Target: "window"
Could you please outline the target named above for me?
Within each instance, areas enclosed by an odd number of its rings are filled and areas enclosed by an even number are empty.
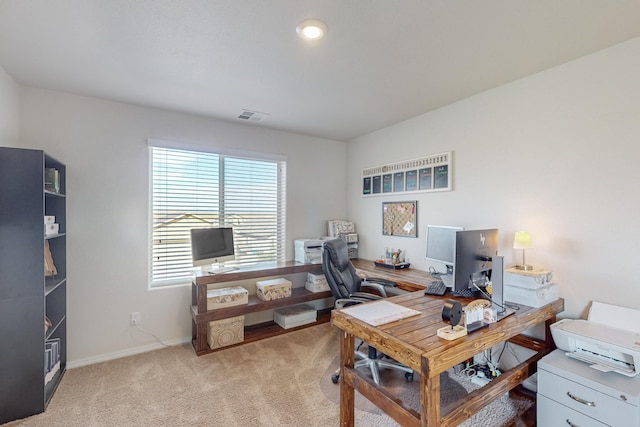
[[[150,282],[153,287],[191,282],[193,272],[190,241],[190,228],[232,226],[234,230],[235,250],[235,259],[225,265],[245,265],[260,262],[285,260],[285,193],[286,161],[262,159],[205,152],[190,151],[151,146],[151,177],[151,265]]]

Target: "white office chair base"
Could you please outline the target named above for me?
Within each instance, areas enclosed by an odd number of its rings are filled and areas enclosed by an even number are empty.
[[[380,379],[379,368],[388,368],[405,372],[405,379],[409,382],[413,381],[413,377],[414,373],[413,370],[403,365],[390,361],[383,360],[379,357],[374,359],[369,357],[367,353],[360,351],[356,351],[355,355],[359,360],[353,364],[356,369],[364,367],[368,367],[371,373],[373,381],[378,385],[380,385]],[[339,379],[340,371],[339,368],[332,376],[332,383],[338,383]]]

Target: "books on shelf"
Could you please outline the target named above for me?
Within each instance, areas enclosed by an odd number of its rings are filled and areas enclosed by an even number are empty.
[[[60,191],[60,180],[59,171],[55,168],[45,168],[45,190],[52,192],[59,193]]]
[[[44,366],[45,380],[45,384],[51,381],[60,368],[60,338],[54,338],[45,341],[45,355],[44,353],[45,361]]]
[[[45,384],[49,383],[54,377],[56,373],[60,370],[60,361],[58,361],[53,367],[52,369],[45,374]]]

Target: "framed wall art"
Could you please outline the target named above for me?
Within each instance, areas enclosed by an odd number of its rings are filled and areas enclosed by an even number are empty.
[[[452,180],[453,176],[452,163],[452,151],[426,156],[421,158],[362,169],[361,178],[361,196],[366,197],[387,194],[452,191]]]

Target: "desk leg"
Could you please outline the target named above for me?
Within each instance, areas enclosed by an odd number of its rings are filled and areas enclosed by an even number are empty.
[[[340,364],[341,368],[340,379],[340,418],[342,427],[353,427],[355,422],[354,408],[355,398],[355,394],[353,385],[351,381],[346,381],[345,376],[344,367],[354,369],[355,355],[354,340],[353,336],[341,330],[341,357]]]
[[[547,351],[550,351],[556,348],[553,338],[551,333],[550,326],[551,325],[557,321],[555,314],[554,316],[553,316],[549,319],[545,321],[545,346]]]
[[[422,358],[421,387],[421,398],[422,402],[421,407],[421,427],[433,427],[440,426],[440,376],[438,375],[431,378],[429,376],[428,360]]]

